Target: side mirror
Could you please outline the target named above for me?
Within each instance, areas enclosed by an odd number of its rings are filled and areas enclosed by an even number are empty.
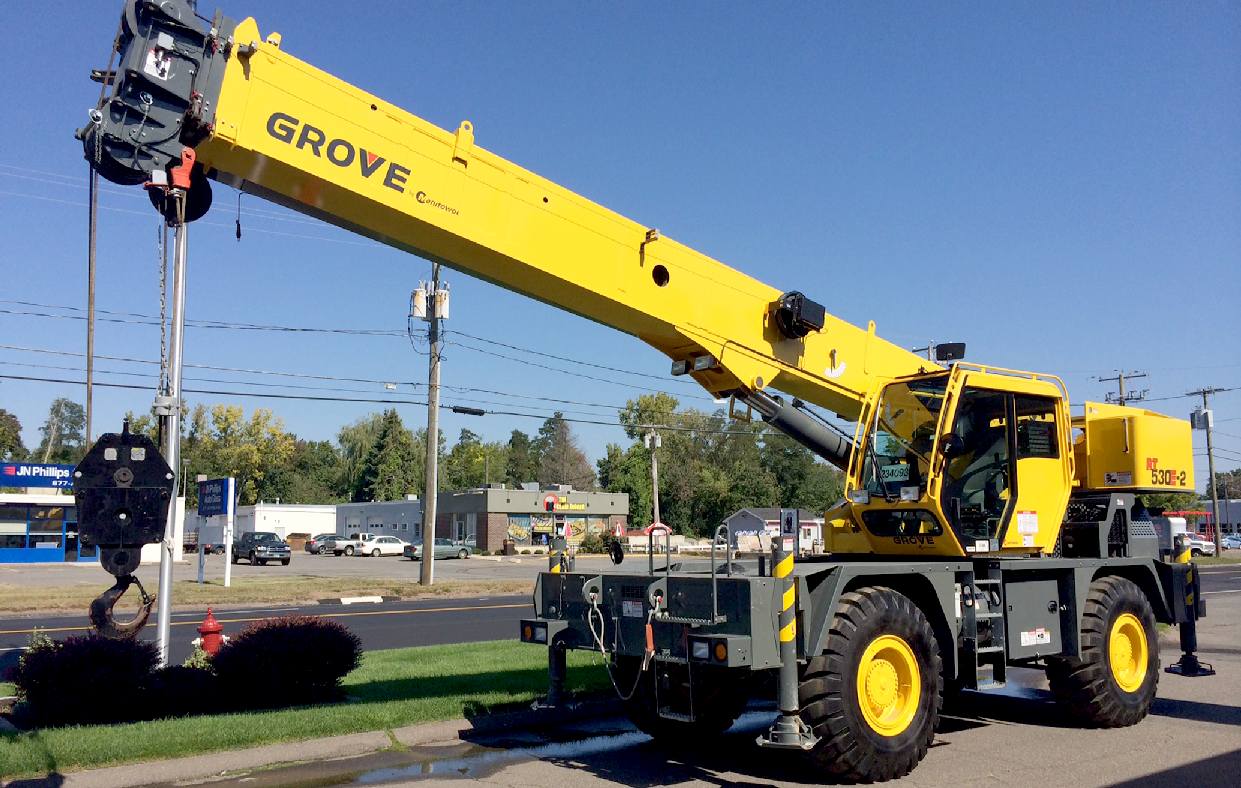
[[[613,564],[618,565],[622,563],[624,556],[622,547],[619,541],[612,541],[608,548],[608,554]]]
[[[963,439],[955,433],[950,433],[941,437],[939,444],[939,453],[945,457],[952,457],[957,456],[963,451],[965,447]]]

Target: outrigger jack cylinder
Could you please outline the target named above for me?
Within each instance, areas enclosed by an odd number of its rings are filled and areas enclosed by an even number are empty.
[[[145,591],[132,573],[140,564],[142,546],[161,541],[173,491],[174,475],[152,440],[144,435],[130,433],[128,420],[120,433],[103,434],[74,470],[74,495],[79,521],[79,537],[81,545],[98,547],[102,567],[117,578],[117,582],[94,601],[90,608],[90,622],[101,636],[119,639],[134,638],[145,624],[156,598]],[[131,585],[137,585],[142,595],[142,603],[137,616],[129,622],[119,623],[113,619],[113,606]]]
[[[756,739],[759,746],[810,751],[819,742],[811,728],[800,716],[799,683],[796,638],[796,578],[792,575],[800,525],[798,509],[782,509],[781,514],[781,533],[773,539],[772,560],[776,607],[779,611],[778,624],[779,651],[781,660],[778,675],[778,703],[779,715],[771,728]]]

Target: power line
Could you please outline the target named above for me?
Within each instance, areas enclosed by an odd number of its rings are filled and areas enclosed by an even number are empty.
[[[385,385],[401,385],[426,388],[425,382],[338,376],[260,369],[232,367],[204,364],[187,363],[183,366],[190,368],[237,373],[339,382],[380,384]],[[479,393],[510,398],[573,405],[618,411],[626,408],[629,404],[621,405],[591,402],[457,385],[445,385],[442,387],[456,392]],[[55,350],[4,344],[0,344],[0,349],[82,358],[86,354],[71,351]],[[159,365],[159,361],[131,357],[96,354],[96,358],[107,360],[150,365]]]
[[[267,331],[293,333],[319,333],[358,336],[404,337],[410,330],[388,329],[364,329],[291,326],[186,318],[187,327],[226,330]],[[514,362],[584,379],[678,397],[709,398],[705,395],[685,392],[677,392],[588,375],[576,370],[570,370],[508,355],[453,340],[448,344]],[[599,365],[589,362],[511,345],[494,340],[470,336],[470,338],[545,356],[551,356],[569,363],[602,368],[626,374],[668,380],[655,375]],[[158,317],[143,313],[98,309],[99,314],[111,316],[95,318],[108,322],[127,324],[159,325]],[[8,314],[59,319],[86,320],[83,315],[66,315],[25,310],[0,309],[0,314]],[[80,311],[79,307],[13,299],[0,299],[0,303],[48,309]],[[451,332],[464,336],[464,332]]]
[[[251,227],[249,231],[279,236],[373,248],[385,248],[376,242],[363,242],[345,238],[336,238],[325,236],[309,235],[269,229]],[[19,192],[0,190],[0,196],[5,196],[44,201],[78,207],[87,207],[87,203],[77,201]],[[104,205],[100,205],[98,209],[152,218],[153,213]],[[211,226],[233,230],[234,226],[224,223],[200,219],[193,223],[200,226]]]
[[[581,360],[565,359],[577,364],[603,370],[638,376],[664,381],[672,380],[677,382],[694,383],[680,378],[669,378],[665,376],[614,367]],[[549,356],[547,352],[526,348],[497,340],[480,337],[453,329],[444,331],[448,334],[453,334],[489,344],[543,357]]]
[[[1147,372],[1126,372],[1118,369],[1115,376],[1096,378],[1100,382],[1107,382],[1116,381],[1118,385],[1118,390],[1115,394],[1108,392],[1105,398],[1105,402],[1124,406],[1130,402],[1143,400],[1148,393],[1148,388],[1140,391],[1127,391],[1125,384],[1127,380],[1147,377]]]
[[[329,386],[302,385],[289,383],[275,383],[202,377],[186,376],[185,380],[208,383],[217,383],[268,388],[279,388],[318,391],[327,391],[351,393],[372,393],[367,389],[348,388]],[[83,372],[83,368],[65,365],[56,365],[16,362],[0,359],[0,365],[4,366],[65,371]],[[141,372],[110,370],[96,370],[96,374],[148,378],[159,378],[157,374]],[[514,403],[467,397],[457,396],[458,401],[507,407],[512,407]],[[565,409],[557,409],[563,413],[575,413],[581,415],[598,417],[602,415],[594,412]]]
[[[563,374],[568,374],[578,378],[614,385],[618,385],[650,392],[667,394],[674,397],[682,398],[683,394],[656,388],[602,378],[525,359],[517,358],[467,344],[457,341],[452,341],[447,344],[465,349],[528,366],[539,368]],[[706,398],[706,395],[690,395],[697,398]]]
[[[195,389],[186,387],[181,390],[186,393],[244,398],[248,397],[287,400],[427,406],[425,401],[405,399],[323,396],[261,392],[244,392],[208,389]],[[616,421],[608,421],[563,417],[562,422],[593,425],[627,429],[640,429],[653,428],[666,431],[733,436],[764,437],[773,433],[763,428],[751,431],[739,431],[719,430],[679,425],[647,424],[626,425]],[[21,381],[73,385],[83,385],[83,381],[7,374],[0,374],[0,379]],[[502,410],[484,410],[482,415],[496,415],[547,420],[555,415]],[[96,382],[96,386],[121,389],[149,391],[151,387],[135,384]],[[451,404],[445,403],[446,407],[453,408]]]

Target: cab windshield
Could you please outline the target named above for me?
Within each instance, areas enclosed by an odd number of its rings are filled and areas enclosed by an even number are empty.
[[[872,495],[891,500],[917,500],[925,491],[931,465],[931,455],[948,379],[947,375],[931,378],[889,384],[882,393],[873,426],[866,439],[861,483]]]

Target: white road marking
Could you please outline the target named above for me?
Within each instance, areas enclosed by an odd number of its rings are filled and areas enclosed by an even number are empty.
[[[341,604],[348,605],[362,603],[374,603],[379,604],[383,602],[382,596],[359,596],[357,597],[348,597],[340,598]]]
[[[1241,589],[1234,589],[1232,590],[1227,590],[1209,591],[1201,592],[1205,595],[1215,594],[1234,593],[1241,593]]]

